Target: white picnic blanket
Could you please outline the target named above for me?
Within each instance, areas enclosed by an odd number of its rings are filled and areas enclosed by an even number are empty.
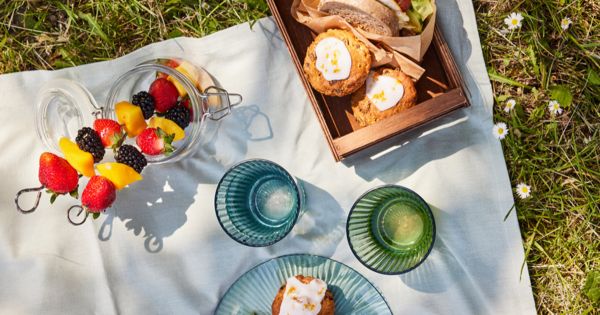
[[[535,314],[535,308],[517,220],[514,211],[505,222],[503,218],[514,202],[500,144],[492,135],[492,93],[482,55],[471,1],[438,0],[438,20],[468,86],[472,106],[391,141],[394,149],[373,159],[377,147],[340,163],[334,162],[279,31],[270,17],[251,27],[245,23],[203,38],[179,38],[150,45],[121,58],[57,71],[31,71],[0,76],[0,148],[0,314],[211,314],[228,287],[248,269],[270,258],[291,253],[309,253],[331,257],[356,269],[380,289],[395,314]],[[37,166],[39,154],[46,150],[35,133],[34,102],[39,86],[55,78],[71,78],[83,83],[102,104],[113,80],[135,64],[157,56],[180,56],[204,66],[227,90],[243,94],[245,104],[219,123],[209,123],[202,147],[185,161],[144,169],[144,180],[118,192],[116,204],[101,218],[74,228],[65,218],[65,209],[74,202],[66,197],[49,206],[46,196],[37,212],[25,216],[14,209],[14,195],[20,188],[37,186]],[[416,191],[434,207],[438,234],[432,253],[422,266],[402,276],[384,276],[364,268],[351,253],[345,234],[346,216],[353,202],[366,190],[385,183],[401,184]],[[273,160],[304,181],[309,207],[289,236],[273,246],[253,249],[234,242],[221,229],[214,214],[213,199],[217,183],[226,168],[239,161],[253,156]]]

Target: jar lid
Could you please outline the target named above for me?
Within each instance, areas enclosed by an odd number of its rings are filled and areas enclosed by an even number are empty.
[[[94,98],[88,90],[77,82],[69,79],[60,78],[52,80],[43,85],[38,94],[36,104],[36,129],[39,137],[48,149],[58,152],[60,151],[58,144],[61,137],[67,137],[75,140],[78,130],[85,126],[92,126],[95,117],[101,115],[101,109],[97,104]]]

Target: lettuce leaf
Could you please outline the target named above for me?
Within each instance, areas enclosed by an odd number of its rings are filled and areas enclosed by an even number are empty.
[[[411,8],[407,11],[407,15],[408,15],[410,19],[409,23],[414,27],[416,32],[419,33],[422,31],[423,23],[429,16],[433,14],[433,9],[432,0],[412,0],[411,4]]]

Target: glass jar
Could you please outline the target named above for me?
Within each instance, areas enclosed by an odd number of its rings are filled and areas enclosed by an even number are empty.
[[[167,78],[176,85],[189,101],[192,116],[190,124],[184,129],[186,135],[182,140],[172,143],[177,149],[169,155],[145,156],[149,164],[156,164],[177,161],[183,158],[195,150],[199,142],[206,119],[219,120],[230,113],[232,107],[241,103],[242,97],[238,94],[231,94],[221,88],[217,87],[213,79],[206,70],[180,58],[160,58],[142,62],[123,74],[112,84],[104,106],[99,106],[92,94],[83,86],[77,82],[66,79],[58,79],[47,83],[39,93],[37,102],[36,121],[38,135],[45,145],[51,150],[59,152],[58,142],[61,137],[67,137],[74,141],[78,130],[85,126],[92,127],[94,119],[101,118],[109,118],[116,121],[115,104],[121,101],[130,102],[133,95],[141,91],[147,91],[154,80],[159,76]],[[127,138],[126,142],[135,146],[135,138]]]

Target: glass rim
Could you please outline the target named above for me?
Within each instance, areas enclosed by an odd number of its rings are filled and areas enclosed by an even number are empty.
[[[224,232],[233,240],[243,245],[251,247],[266,247],[274,244],[280,241],[288,235],[296,224],[300,216],[304,202],[301,197],[302,197],[300,190],[299,184],[295,177],[290,174],[287,170],[277,163],[263,158],[250,158],[238,162],[228,168],[219,181],[215,191],[214,202],[214,207],[218,222]],[[218,200],[217,196],[224,179],[236,168],[244,164],[251,163],[253,162],[264,162],[275,166],[283,171],[292,181],[294,183],[297,200],[298,209],[295,214],[289,228],[279,237],[263,244],[253,244],[239,239],[230,233],[228,229],[223,224],[217,208]]]
[[[362,265],[377,273],[387,275],[399,275],[410,272],[420,266],[424,262],[431,252],[435,243],[437,232],[434,216],[429,204],[416,192],[404,186],[392,184],[385,184],[370,189],[363,193],[355,200],[347,217],[346,228],[346,236],[348,244],[353,254],[359,261]],[[425,206],[425,212],[432,218],[431,222],[432,226],[432,239],[427,251],[419,261],[413,266],[404,270],[391,272],[387,272],[379,270],[366,263],[357,253],[352,244],[349,231],[350,225],[350,218],[358,203],[371,192],[384,188],[394,188],[402,190],[417,197]],[[373,241],[378,243],[377,241],[373,240]]]
[[[341,265],[356,273],[366,281],[381,297],[391,314],[393,314],[389,305],[389,304],[379,288],[370,280],[365,276],[350,266],[342,262],[332,258],[324,256],[314,254],[300,253],[293,253],[289,254],[286,254],[271,258],[257,264],[247,270],[241,275],[233,282],[229,286],[227,290],[220,298],[218,303],[215,309],[215,314],[222,303],[224,299],[227,295],[232,289],[244,276],[253,271],[266,264],[276,260],[294,256],[305,256],[319,258],[332,261]]]
[[[54,152],[62,152],[58,144],[59,141],[53,141],[49,131],[52,128],[48,127],[53,123],[48,116],[48,112],[52,110],[51,105],[57,106],[53,101],[59,98],[66,99],[69,106],[77,111],[76,119],[81,128],[85,126],[85,122],[91,117],[101,110],[91,92],[81,83],[70,78],[60,77],[48,81],[43,84],[38,91],[35,100],[35,110],[34,117],[37,135],[47,149]]]

